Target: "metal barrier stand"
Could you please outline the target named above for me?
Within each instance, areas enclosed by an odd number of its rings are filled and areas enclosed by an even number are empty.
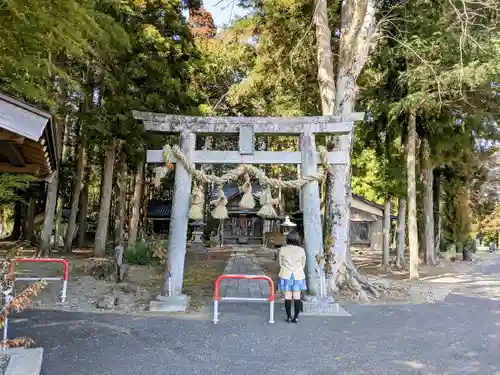
[[[68,261],[64,259],[50,258],[17,258],[12,260],[9,267],[9,271],[8,278],[13,280],[26,281],[61,281],[62,283],[61,293],[60,300],[64,303],[67,296],[67,287],[69,275],[69,265]],[[14,277],[15,267],[16,263],[60,263],[64,265],[64,273],[62,277]]]
[[[250,301],[269,302],[269,324],[275,324],[274,315],[274,311],[275,295],[274,284],[273,280],[269,277],[264,275],[221,275],[215,280],[214,297],[213,323],[217,324],[219,320],[218,318],[219,314],[219,301],[231,301],[235,302],[242,301],[240,302]],[[225,279],[231,279],[262,280],[266,280],[269,284],[270,290],[270,294],[268,298],[257,298],[235,297],[220,297],[219,288],[220,290],[220,282]]]
[[[62,281],[61,297],[60,295],[61,302],[65,302],[67,295],[67,289],[69,274],[69,265],[68,261],[64,259],[48,258],[17,258],[12,260],[9,266],[8,277],[14,283],[15,280],[24,281],[40,281],[44,280],[49,281]],[[60,263],[64,265],[64,273],[62,277],[14,277],[16,263]],[[2,351],[6,350],[6,344],[8,337],[8,319],[9,311],[4,311],[3,342],[3,346]],[[5,304],[10,303],[14,298],[12,294],[3,295],[3,300]]]

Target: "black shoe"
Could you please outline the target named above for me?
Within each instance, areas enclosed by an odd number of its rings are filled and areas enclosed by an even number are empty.
[[[289,323],[291,320],[291,310],[292,300],[285,300],[285,308],[287,319],[285,320]]]
[[[299,299],[295,300],[294,301],[294,317],[292,320],[293,323],[297,323],[298,322],[298,318],[303,305],[301,300]]]

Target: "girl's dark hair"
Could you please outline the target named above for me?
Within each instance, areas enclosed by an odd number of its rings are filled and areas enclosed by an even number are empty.
[[[294,230],[289,233],[286,238],[286,243],[289,245],[300,246],[300,236],[298,232]]]

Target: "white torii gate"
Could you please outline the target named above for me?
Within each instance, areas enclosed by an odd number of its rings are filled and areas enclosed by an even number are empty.
[[[294,117],[193,117],[133,111],[134,119],[142,120],[146,131],[176,134],[180,134],[180,148],[193,164],[301,164],[301,176],[313,176],[317,174],[317,165],[320,159],[316,146],[316,134],[345,135],[353,132],[354,122],[363,119],[364,113],[352,113],[346,116]],[[170,296],[165,282],[164,295],[158,297],[158,301],[152,301],[150,308],[159,311],[182,311],[186,309],[188,299],[182,292],[187,236],[192,176],[180,162],[175,171],[175,178],[168,247],[171,275]],[[321,206],[318,181],[307,183],[301,190],[303,207],[304,239],[307,258],[307,281],[310,295],[320,295],[320,280],[315,271],[317,254],[323,254],[323,245],[321,215]],[[300,135],[300,151],[289,152],[285,151],[271,152],[254,150],[254,138],[255,134],[280,135]],[[216,135],[219,134],[239,134],[239,151],[217,151],[195,150],[196,135]],[[348,164],[350,156],[348,149],[328,153],[328,159],[331,164]],[[164,164],[163,150],[147,150],[147,163]],[[347,204],[347,192],[344,186],[344,193],[335,195],[343,198],[337,203],[342,206]]]

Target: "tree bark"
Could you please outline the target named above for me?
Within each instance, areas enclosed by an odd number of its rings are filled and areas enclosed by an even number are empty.
[[[423,139],[423,149],[424,153],[423,158],[423,165],[422,172],[423,176],[424,192],[423,202],[424,210],[424,227],[426,263],[428,265],[435,266],[436,262],[434,242],[435,241],[434,234],[434,214],[433,201],[434,197],[433,194],[433,166],[430,157],[430,149],[427,140]]]
[[[356,81],[367,59],[369,50],[376,27],[375,8],[375,0],[343,1],[341,11],[341,30],[337,76],[335,85],[335,77],[333,69],[330,65],[331,61],[326,61],[325,57],[331,56],[331,46],[327,41],[329,31],[326,2],[317,0],[315,4],[315,15],[318,55],[318,74],[322,103],[323,115],[330,109],[329,100],[325,95],[332,90],[334,97],[330,100],[335,103],[334,114],[344,114],[352,112],[354,108],[356,93]],[[335,165],[330,168],[327,179],[324,228],[325,244],[325,253],[330,271],[328,275],[330,279],[329,285],[332,290],[336,289],[338,285],[347,284],[358,293],[359,298],[366,299],[364,288],[376,295],[375,287],[361,279],[350,258],[349,239],[351,190],[350,186],[351,168],[351,157],[346,165]],[[339,149],[351,156],[353,133],[339,137]]]
[[[85,175],[83,188],[81,192],[80,199],[80,205],[78,217],[78,225],[77,247],[82,249],[85,245],[87,229],[88,202],[89,196],[89,192],[90,174],[91,170],[88,163],[84,173]]]
[[[113,177],[113,172],[116,155],[116,142],[114,139],[109,142],[106,154],[106,158],[104,164],[104,173],[102,185],[98,225],[96,231],[94,251],[94,256],[99,257],[104,257],[107,243],[107,239],[109,222],[109,215],[110,211]]]
[[[51,239],[53,228],[56,210],[58,189],[59,183],[58,172],[56,171],[52,177],[48,184],[46,201],[45,210],[45,215],[43,229],[39,246],[36,256],[42,257],[47,256],[51,253]]]
[[[26,212],[26,216],[23,234],[23,239],[33,244],[34,240],[34,231],[35,219],[36,199],[34,196],[30,196],[27,203]]]
[[[146,171],[143,171],[144,175],[143,180],[144,181],[143,186],[143,193],[141,199],[142,212],[144,213],[142,219],[139,223],[139,233],[142,229],[143,233],[148,233],[148,224],[151,222],[147,218],[148,206],[148,202],[152,199],[153,183],[151,176],[146,174],[145,175]]]
[[[406,263],[405,258],[405,244],[406,222],[406,199],[402,198],[399,198],[398,203],[398,217],[397,238],[398,242],[397,243],[397,254],[396,267],[400,268],[404,267]]]
[[[71,252],[72,245],[74,238],[76,227],[76,222],[78,214],[80,196],[82,191],[84,176],[84,172],[86,168],[87,161],[86,138],[82,135],[80,138],[80,144],[78,148],[78,152],[75,180],[72,192],[70,211],[64,245],[64,252],[69,253]]]
[[[439,259],[441,240],[441,174],[439,170],[435,169],[434,171],[433,186],[433,197],[434,219],[434,234],[435,236],[434,245],[436,257],[436,261],[439,262],[440,257]]]
[[[417,216],[416,187],[416,140],[417,136],[416,131],[416,114],[412,109],[409,114],[408,127],[407,170],[408,220],[410,264],[410,279],[419,279],[419,256]]]
[[[127,178],[126,174],[127,174],[126,156],[122,148],[120,153],[119,164],[119,173],[117,181],[118,189],[118,200],[116,209],[115,232],[115,240],[118,245],[123,245],[124,241],[124,230],[126,215],[126,196],[127,184],[126,182]]]
[[[136,168],[133,199],[132,212],[130,219],[129,225],[128,246],[132,246],[136,243],[138,234],[140,215],[141,202],[142,194],[142,190],[144,175],[144,162],[142,159],[138,161]]]
[[[62,196],[56,203],[55,231],[54,238],[54,246],[57,248],[59,245],[59,241],[61,237],[61,229],[62,211],[64,207],[65,202]],[[64,125],[62,148],[61,163],[60,170],[63,164],[68,160],[69,154],[69,120],[67,117]],[[64,180],[61,176],[59,170],[58,175],[58,181]]]
[[[390,250],[389,246],[390,240],[390,229],[391,219],[390,221],[391,213],[391,205],[390,196],[387,196],[385,200],[384,210],[383,231],[383,248],[382,267],[388,270],[390,263]]]
[[[335,85],[334,76],[333,57],[331,47],[331,32],[328,21],[328,11],[327,0],[316,0],[314,3],[315,8],[314,19],[316,30],[317,59],[318,69],[317,77],[320,90],[322,114],[325,115],[332,115],[334,111]]]
[[[23,203],[19,200],[14,203],[14,220],[12,232],[10,236],[14,241],[16,241],[20,239],[22,234],[23,212]]]

